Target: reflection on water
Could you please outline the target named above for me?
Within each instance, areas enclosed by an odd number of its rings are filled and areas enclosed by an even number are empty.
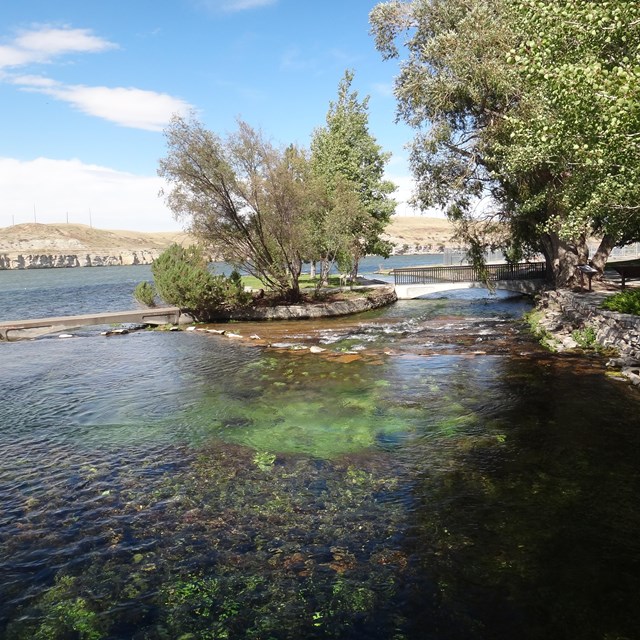
[[[640,546],[637,541],[640,437],[640,403],[636,393],[604,377],[600,364],[581,357],[550,357],[531,342],[517,321],[523,301],[463,297],[409,302],[362,316],[321,322],[233,326],[241,335],[262,334],[259,341],[237,341],[205,332],[165,333],[144,332],[110,338],[89,335],[66,341],[51,339],[1,345],[0,489],[0,635],[4,638],[178,638],[505,639],[634,638],[639,627]]]

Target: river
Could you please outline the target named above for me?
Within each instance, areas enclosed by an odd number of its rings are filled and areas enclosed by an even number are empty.
[[[206,332],[138,332],[106,338],[94,330],[73,332],[76,337],[0,344],[0,577],[0,637],[10,639],[317,639],[372,640],[631,639],[640,637],[640,509],[640,398],[635,390],[607,377],[597,357],[548,354],[531,339],[519,317],[531,306],[526,299],[475,291],[405,302],[359,316],[311,322],[233,325],[234,332],[261,340],[236,340]],[[131,286],[150,276],[146,267],[0,272],[0,301],[5,318],[131,308]]]

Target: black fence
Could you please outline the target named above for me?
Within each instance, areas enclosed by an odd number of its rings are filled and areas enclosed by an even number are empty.
[[[532,263],[504,264],[495,264],[487,265],[482,273],[474,266],[470,265],[454,266],[437,266],[394,269],[393,273],[395,285],[418,284],[430,284],[454,282],[490,282],[516,280],[543,279],[546,277],[546,264],[542,262],[530,262]]]

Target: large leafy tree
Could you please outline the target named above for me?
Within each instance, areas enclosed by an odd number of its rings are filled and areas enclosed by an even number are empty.
[[[357,91],[352,89],[354,73],[347,70],[339,84],[337,101],[330,103],[325,126],[317,129],[314,133],[311,145],[311,164],[314,175],[324,185],[326,206],[316,216],[317,228],[331,230],[328,236],[322,230],[319,235],[319,249],[326,243],[323,258],[329,257],[333,249],[339,248],[338,256],[345,263],[350,263],[353,276],[357,273],[359,259],[366,254],[389,255],[391,246],[380,238],[395,209],[395,203],[390,197],[395,189],[394,184],[384,178],[384,170],[391,154],[385,153],[369,131],[368,124],[368,96],[360,101]],[[342,235],[337,233],[340,227],[343,231]]]
[[[260,133],[240,120],[237,131],[224,140],[205,128],[193,117],[187,119],[175,116],[165,132],[168,149],[167,156],[161,160],[158,172],[172,186],[166,197],[168,205],[177,217],[187,218],[191,232],[212,248],[222,259],[258,277],[268,286],[290,301],[300,299],[299,279],[303,257],[308,251],[309,234],[308,213],[313,204],[306,189],[308,162],[304,152],[294,147],[279,149],[267,142]]]
[[[485,232],[500,229],[488,242],[498,241],[514,259],[532,251],[543,251],[557,285],[571,283],[577,262],[586,259],[586,235],[592,232],[605,233],[604,254],[613,241],[627,241],[635,234],[629,222],[635,195],[628,191],[624,200],[621,196],[620,161],[634,138],[630,135],[635,117],[628,84],[617,80],[630,75],[630,49],[637,53],[637,24],[627,1],[598,3],[569,0],[549,3],[532,0],[415,0],[411,2],[388,2],[377,6],[370,16],[377,45],[385,57],[399,56],[396,37],[406,33],[406,55],[396,87],[400,116],[419,130],[412,149],[412,166],[418,180],[418,200],[424,205],[444,205],[477,257],[487,240]],[[586,78],[585,68],[607,67],[616,90],[596,100],[594,95],[604,89]],[[613,95],[625,115],[621,135],[614,143],[605,136],[611,129],[610,110],[601,111],[604,102],[611,110]],[[477,201],[488,194],[494,204],[478,217]]]
[[[637,240],[640,236],[640,22],[640,5],[634,0],[558,0],[550,4],[532,0],[518,0],[510,6],[519,40],[507,58],[525,81],[529,100],[537,105],[511,120],[511,151],[508,155],[508,170],[517,173],[527,172],[545,163],[562,175],[562,188],[559,198],[560,207],[567,214],[549,220],[548,227],[557,229],[562,236],[570,237],[586,230],[605,236],[594,261],[601,268],[612,246]]]

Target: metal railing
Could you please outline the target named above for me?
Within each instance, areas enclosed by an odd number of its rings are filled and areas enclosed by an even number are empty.
[[[524,263],[514,264],[498,264],[486,265],[483,275],[474,265],[448,266],[437,266],[393,269],[394,281],[395,285],[418,284],[431,284],[447,282],[485,282],[484,274],[489,282],[512,280],[544,279],[546,275],[546,264],[542,262]]]

